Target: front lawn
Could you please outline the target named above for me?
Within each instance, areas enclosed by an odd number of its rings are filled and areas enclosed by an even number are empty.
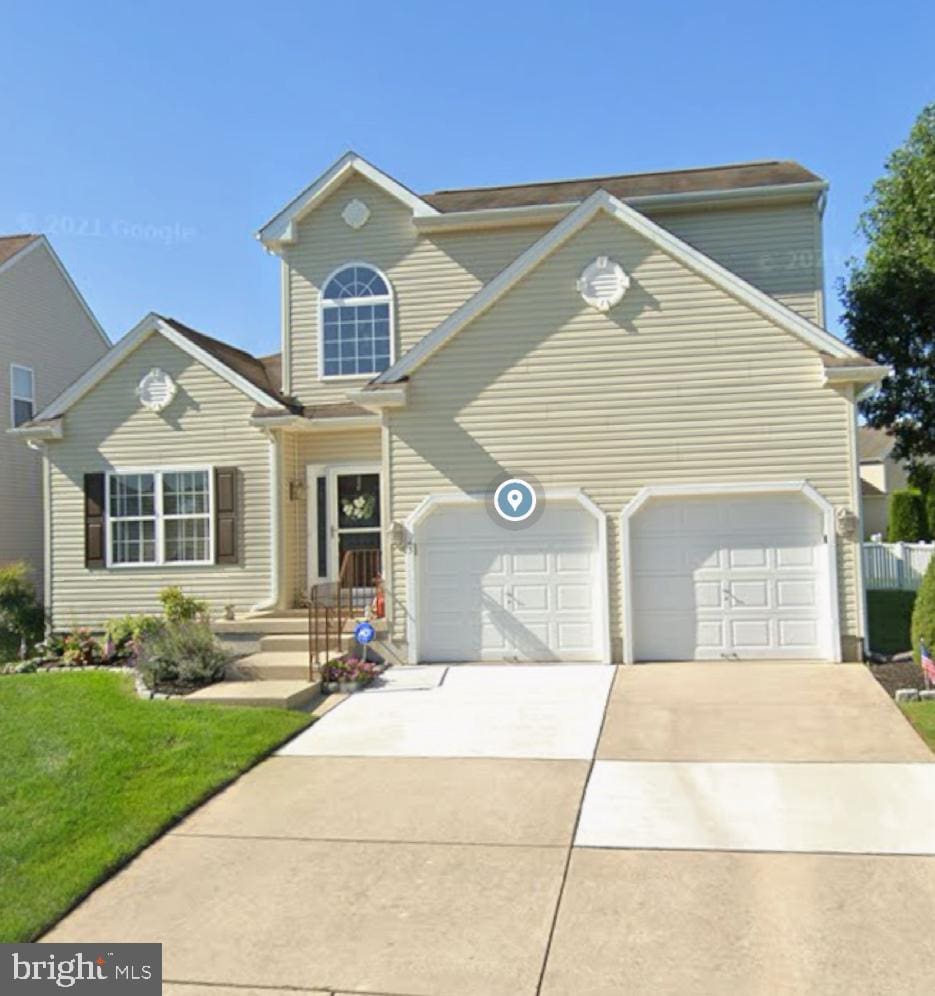
[[[911,650],[910,624],[916,595],[916,591],[898,590],[868,590],[867,595],[868,629],[868,640],[871,651],[888,656]]]
[[[177,701],[148,701],[137,698],[127,676],[91,672],[0,676],[0,942],[24,941],[36,938],[88,891],[206,797],[244,771],[310,722],[308,715],[286,711],[201,705]]]
[[[931,701],[904,703],[902,707],[908,719],[933,751],[935,753],[935,702]]]

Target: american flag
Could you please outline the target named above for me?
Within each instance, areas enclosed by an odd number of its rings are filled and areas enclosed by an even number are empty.
[[[931,653],[923,641],[920,641],[920,660],[924,675],[928,684],[935,684],[935,660],[933,660]]]

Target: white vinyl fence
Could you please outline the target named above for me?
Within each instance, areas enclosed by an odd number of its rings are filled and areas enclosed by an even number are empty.
[[[930,561],[935,553],[935,543],[886,543],[864,542],[863,547],[863,564],[865,585],[867,589],[900,589],[913,590],[918,589]]]

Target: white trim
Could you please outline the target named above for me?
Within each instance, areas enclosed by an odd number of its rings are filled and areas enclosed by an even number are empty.
[[[295,226],[353,174],[360,175],[410,209],[415,216],[437,215],[437,210],[406,187],[352,151],[343,155],[282,209],[260,228],[256,234],[258,240],[270,247],[283,243],[290,244],[296,240]]]
[[[194,465],[185,465],[130,467],[112,467],[106,471],[105,504],[106,541],[105,566],[107,570],[125,570],[155,568],[184,568],[215,566],[215,494],[214,467],[210,465]],[[163,482],[166,474],[204,472],[208,483],[208,511],[204,513],[167,516],[164,511],[164,493]],[[168,519],[208,519],[208,558],[196,561],[168,561],[165,556],[165,524]],[[149,475],[153,477],[154,499],[154,514],[150,516],[134,516],[114,517],[111,513],[111,482],[113,478],[129,475]],[[117,563],[113,562],[113,524],[122,521],[155,521],[154,542],[156,559],[152,561]]]
[[[253,605],[250,611],[255,613],[278,608],[281,595],[281,563],[282,522],[281,504],[283,497],[281,490],[282,475],[281,470],[280,438],[272,429],[265,432],[269,443],[268,456],[270,547],[270,585],[268,597]]]
[[[23,364],[11,362],[9,369],[10,399],[10,428],[15,430],[34,419],[36,415],[36,377],[34,368]],[[15,371],[20,371],[29,373],[32,389],[31,397],[16,394],[15,383]],[[17,401],[31,403],[31,417],[17,426],[15,411],[15,405]]]
[[[249,423],[258,428],[287,428],[307,432],[342,431],[371,427],[378,428],[380,424],[379,419],[370,414],[358,416],[336,417],[329,417],[317,419],[294,414],[268,416],[260,415],[250,417]]]
[[[325,358],[324,353],[325,340],[324,333],[324,312],[326,307],[357,306],[373,306],[381,304],[388,304],[389,323],[389,354],[390,368],[395,363],[396,357],[395,341],[396,305],[394,288],[386,273],[379,267],[372,263],[362,260],[348,260],[332,270],[322,282],[317,297],[318,361],[318,380],[322,382],[343,381],[353,380],[364,383],[377,376],[377,372],[326,375],[324,371]],[[325,299],[324,292],[333,278],[350,267],[364,268],[377,274],[387,287],[387,294],[361,298],[341,299]]]
[[[871,366],[864,365],[824,367],[824,384],[839,384],[858,383],[871,386],[893,375],[893,370],[890,366],[878,364]]]
[[[411,374],[464,327],[487,310],[532,270],[602,211],[641,235],[678,261],[755,311],[819,350],[837,357],[859,357],[858,353],[830,333],[804,318],[672,234],[645,216],[604,191],[599,189],[524,252],[437,327],[425,336],[396,363],[375,379],[373,383],[391,383]]]
[[[285,259],[280,259],[281,323],[281,350],[282,378],[281,393],[288,398],[292,392],[291,335],[291,274],[289,264]]]
[[[864,580],[863,549],[864,532],[863,509],[863,499],[860,470],[861,464],[859,456],[857,390],[852,386],[849,390],[849,402],[851,407],[849,432],[849,459],[851,463],[851,483],[852,497],[851,504],[857,512],[859,520],[859,534],[854,542],[855,576],[855,583],[859,594],[857,610],[857,625],[864,652],[869,651],[868,639],[869,635],[867,624],[867,592]]]
[[[837,543],[835,509],[810,483],[803,481],[657,485],[643,487],[620,512],[620,561],[623,650],[624,663],[634,664],[634,609],[631,546],[631,522],[636,513],[651,500],[658,497],[715,497],[724,495],[789,494],[800,494],[821,511],[827,551],[826,565],[827,587],[831,625],[829,636],[828,659],[835,662],[841,662],[840,609],[838,593]]]
[[[47,446],[40,444],[41,448],[42,470],[43,528],[43,603],[47,628],[54,628],[53,613],[54,608],[52,584],[53,575],[52,556],[53,543],[52,486],[51,465]]]
[[[827,182],[819,180],[793,184],[783,184],[704,191],[641,195],[619,198],[625,203],[641,210],[663,213],[667,210],[682,210],[693,207],[710,207],[725,203],[733,207],[788,201],[804,201],[819,200],[828,187]],[[427,234],[467,229],[503,228],[540,223],[555,223],[581,204],[581,199],[550,204],[544,203],[502,208],[487,208],[446,212],[437,215],[414,218],[413,223],[417,230]]]
[[[407,600],[410,607],[406,621],[407,647],[407,662],[414,665],[420,661],[419,608],[419,586],[416,561],[417,551],[417,529],[437,508],[455,505],[482,506],[489,497],[482,493],[446,492],[427,495],[405,520],[404,527],[413,540],[407,544],[405,556],[406,586]],[[598,613],[599,652],[603,663],[612,663],[610,625],[609,581],[607,547],[607,515],[589,496],[577,488],[544,488],[544,498],[548,503],[559,502],[577,503],[598,522],[598,590],[597,597]]]
[[[407,402],[408,386],[404,381],[389,387],[382,387],[378,390],[365,388],[354,389],[346,391],[345,396],[348,400],[372,412],[379,413],[385,409],[406,407]]]
[[[61,416],[90,391],[151,335],[157,332],[260,405],[271,408],[282,408],[281,402],[258,388],[184,336],[172,329],[158,314],[149,313],[101,358],[63,392],[34,417],[37,421]]]

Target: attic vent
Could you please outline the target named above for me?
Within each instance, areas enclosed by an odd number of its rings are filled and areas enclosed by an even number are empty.
[[[605,312],[619,303],[629,286],[630,279],[620,265],[605,256],[600,256],[590,263],[582,272],[577,284],[577,288],[585,302],[598,310]]]
[[[359,229],[366,223],[370,216],[370,210],[366,204],[360,200],[355,198],[347,203],[342,212],[342,217],[346,224],[353,229]]]
[[[136,392],[143,407],[154,412],[162,411],[172,402],[177,390],[176,384],[168,373],[158,368],[153,368],[140,381]]]

